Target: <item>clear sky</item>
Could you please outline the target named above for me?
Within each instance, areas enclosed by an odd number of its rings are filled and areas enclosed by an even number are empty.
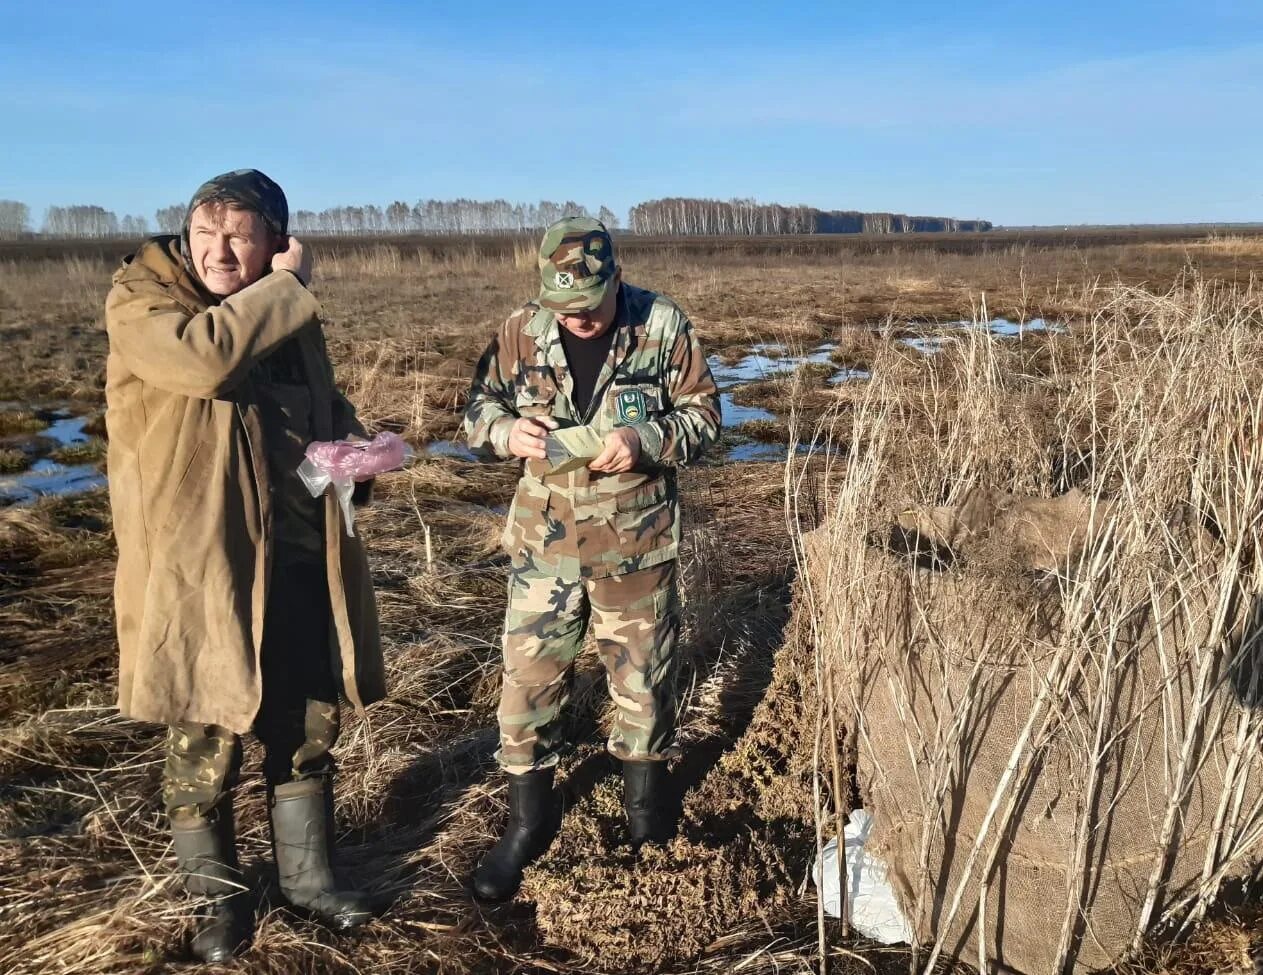
[[[113,3],[0,0],[0,197],[26,201],[37,222],[48,204],[97,203],[123,215],[185,200],[202,179],[228,169],[256,165],[284,185],[294,209],[433,198],[573,199],[620,213],[638,201],[662,196],[755,197],[762,201],[987,219],[1000,223],[1263,221],[1263,0],[1066,0],[1056,3],[926,0],[769,3],[532,3],[314,2]]]

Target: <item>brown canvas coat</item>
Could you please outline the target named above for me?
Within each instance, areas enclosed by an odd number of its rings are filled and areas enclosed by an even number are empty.
[[[271,494],[262,425],[250,371],[253,365],[292,337],[299,342],[311,392],[314,438],[328,441],[360,430],[352,408],[336,389],[319,322],[319,304],[290,272],[276,272],[216,304],[195,280],[180,257],[178,237],[160,237],[146,242],[116,273],[106,303],[108,471],[118,555],[115,596],[120,653],[119,708],[125,716],[168,724],[185,721],[220,725],[239,733],[249,730],[261,700],[260,651],[271,561]],[[325,496],[326,559],[332,607],[330,652],[334,671],[349,702],[359,708],[384,696],[384,678],[374,597],[366,557],[358,538],[347,538],[336,499]]]

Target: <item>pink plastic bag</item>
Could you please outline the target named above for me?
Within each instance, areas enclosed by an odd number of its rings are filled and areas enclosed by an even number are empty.
[[[334,479],[349,478],[353,481],[364,481],[383,473],[401,468],[407,457],[408,449],[401,437],[391,432],[381,432],[371,441],[354,441],[314,442],[306,448],[306,457],[316,469]]]
[[[313,442],[306,448],[306,457],[296,472],[312,496],[319,497],[332,484],[342,509],[348,535],[353,536],[354,509],[351,502],[355,483],[372,479],[382,473],[402,468],[412,453],[405,442],[394,432],[381,432],[372,441],[353,441]]]

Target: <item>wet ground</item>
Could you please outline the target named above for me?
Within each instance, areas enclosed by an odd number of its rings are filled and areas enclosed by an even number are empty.
[[[71,495],[105,487],[107,482],[101,467],[104,459],[104,442],[85,429],[100,417],[76,411],[73,405],[28,405],[0,402],[0,453],[4,454],[6,473],[0,473],[0,507],[31,503],[46,495]]]
[[[802,352],[792,350],[783,343],[761,342],[751,345],[738,356],[714,354],[708,357],[708,365],[719,389],[724,429],[722,459],[729,462],[763,462],[784,460],[788,448],[783,444],[762,442],[742,428],[749,424],[778,423],[786,418],[766,407],[739,403],[734,394],[747,385],[790,375],[805,367],[827,367],[831,369],[825,381],[832,386],[871,379],[870,370],[840,365],[834,358],[838,343],[824,342]],[[1062,331],[1065,326],[1039,318],[1022,323],[1003,318],[994,318],[987,322],[960,320],[939,323],[909,322],[896,342],[932,356],[950,345],[965,340],[970,332],[985,332],[999,338],[1021,338],[1024,334]],[[427,455],[471,461],[476,459],[461,440],[438,440],[425,446]]]
[[[103,470],[104,443],[86,428],[99,420],[71,404],[36,404],[0,403],[0,488],[0,506],[30,503],[43,496],[76,494],[106,486]],[[785,344],[764,342],[751,345],[737,359],[712,355],[707,360],[720,391],[724,430],[722,459],[729,462],[776,462],[784,459],[789,448],[784,444],[763,442],[752,435],[747,425],[776,423],[786,418],[765,407],[738,403],[733,394],[748,384],[791,375],[803,367],[832,367],[826,381],[830,385],[866,381],[872,374],[865,369],[840,366],[833,358],[837,343],[825,342],[803,352],[792,351]],[[979,329],[999,338],[1019,338],[1026,334],[1063,330],[1065,326],[1039,318],[1021,323],[997,317],[988,322],[909,323],[905,333],[895,341],[931,356]],[[462,440],[441,440],[425,445],[426,455],[468,461],[476,459]]]
[[[900,337],[897,341],[928,355],[934,354],[951,344],[964,340],[970,332],[986,332],[998,338],[1020,338],[1025,335],[1049,332],[1062,332],[1066,328],[1062,325],[1039,317],[1022,323],[1003,318],[995,318],[990,321],[981,323],[968,320],[961,320],[933,325],[921,325],[930,334]]]

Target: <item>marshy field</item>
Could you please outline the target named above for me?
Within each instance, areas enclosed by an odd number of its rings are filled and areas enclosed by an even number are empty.
[[[378,480],[375,502],[356,519],[369,544],[387,654],[390,698],[361,717],[346,711],[338,752],[340,855],[346,874],[379,896],[382,915],[355,938],[340,939],[287,913],[270,895],[268,838],[257,747],[249,743],[237,810],[242,860],[259,894],[254,944],[229,969],[244,972],[898,972],[975,967],[1024,925],[1058,969],[1202,973],[1259,971],[1263,955],[1258,889],[1263,851],[1263,698],[1256,635],[1263,576],[1263,234],[1168,231],[620,241],[626,279],[673,296],[695,323],[724,396],[723,443],[683,475],[683,756],[674,770],[682,825],[675,841],[634,858],[625,842],[618,771],[601,746],[609,705],[596,657],[582,658],[570,700],[574,750],[558,778],[568,805],[561,835],[510,904],[487,908],[469,896],[467,877],[504,822],[504,784],[492,761],[506,564],[497,542],[517,474],[514,465],[474,463],[458,431],[471,368],[496,326],[535,290],[534,241],[508,238],[314,240],[315,280],[338,378],[370,429],[399,431],[415,448],[410,467]],[[103,461],[104,297],[126,243],[0,244],[0,972],[160,972],[186,969],[189,904],[178,882],[159,796],[164,730],[117,717],[112,603],[113,549]],[[877,945],[822,914],[810,876],[817,849],[852,807],[890,801],[905,787],[903,902],[923,946]],[[875,645],[978,649],[964,673],[1037,674],[1008,731],[961,730],[983,678],[961,691],[946,662],[921,699],[863,691],[874,672],[895,689],[898,653],[864,656]],[[1046,821],[1070,822],[1066,874],[1003,913],[1003,860],[1036,796]],[[1150,845],[1104,856],[1104,808],[1123,809],[1143,780]],[[977,512],[1069,498],[1081,507],[1030,542],[1023,525]],[[1100,863],[1126,860],[1141,878],[1105,925]],[[1136,614],[1153,610],[1161,671],[1150,687],[1128,670],[1147,630]],[[899,770],[874,742],[881,706],[886,730],[916,727]],[[976,821],[947,813],[964,784],[989,790]],[[1144,755],[1124,715],[1127,709],[1169,731]],[[1171,623],[1176,606],[1213,605],[1213,625]],[[968,778],[994,740],[1004,745],[993,781]],[[1187,871],[1175,851],[1192,847],[1194,808],[1210,834]],[[1059,768],[1077,786],[1046,797],[1044,773]],[[897,602],[907,625],[864,628]],[[972,829],[954,861],[942,839]],[[983,931],[959,929],[973,909]]]

